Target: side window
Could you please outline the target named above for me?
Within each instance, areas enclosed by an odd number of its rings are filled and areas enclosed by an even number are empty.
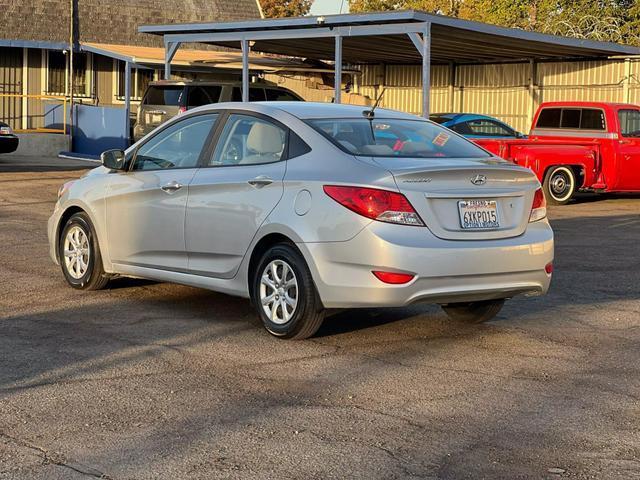
[[[620,125],[620,132],[623,137],[640,137],[640,110],[630,109],[623,109],[618,112],[618,116]]]
[[[463,122],[454,125],[449,128],[460,135],[472,135],[473,133],[469,127],[468,122]]]
[[[196,107],[213,103],[217,103],[220,96],[221,86],[213,87],[214,86],[206,87],[201,87],[199,86],[197,87],[190,88],[188,98],[187,106],[190,108]]]
[[[192,168],[197,166],[199,156],[214,124],[218,114],[208,114],[195,116],[179,121],[154,136],[137,150],[132,170],[152,170],[178,168]]]
[[[261,101],[265,101],[265,92],[263,88],[257,87],[250,87],[249,92],[249,101],[252,102]],[[242,92],[240,87],[234,87],[232,93],[232,101],[237,102],[242,102]]]
[[[494,136],[515,136],[514,131],[492,120],[479,119],[467,122],[469,129],[473,135]]]
[[[284,155],[287,137],[286,130],[271,122],[260,118],[238,114],[232,114],[228,118],[209,165],[214,166],[246,165],[251,164],[273,163],[282,159]]]

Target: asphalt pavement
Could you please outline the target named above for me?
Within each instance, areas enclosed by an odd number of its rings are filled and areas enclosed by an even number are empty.
[[[342,311],[329,317],[317,336],[307,341],[282,341],[271,337],[257,324],[246,300],[188,287],[121,278],[105,291],[79,292],[67,287],[60,271],[48,257],[46,226],[60,184],[81,174],[84,162],[1,156],[0,165],[0,479],[199,479],[460,478],[640,479],[640,196],[585,196],[571,205],[549,209],[556,236],[556,268],[550,294],[539,298],[517,298],[508,302],[496,320],[476,327],[450,322],[437,306],[422,304],[400,309]]]

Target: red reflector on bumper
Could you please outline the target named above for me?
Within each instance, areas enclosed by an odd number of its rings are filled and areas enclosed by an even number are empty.
[[[553,264],[554,263],[548,263],[545,267],[545,272],[550,275],[551,274],[552,274],[554,269]]]
[[[385,283],[390,284],[404,284],[408,283],[416,277],[412,274],[396,273],[392,272],[376,271],[371,272],[380,280]]]

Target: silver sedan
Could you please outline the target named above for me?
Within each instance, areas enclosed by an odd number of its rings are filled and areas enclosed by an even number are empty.
[[[127,150],[104,152],[102,165],[78,180],[64,184],[48,226],[51,255],[72,287],[87,290],[104,288],[115,276],[130,276],[185,284],[250,298],[267,331],[281,338],[307,338],[317,332],[328,309],[402,306],[419,301],[438,303],[455,321],[482,322],[495,317],[506,299],[519,295],[541,295],[548,290],[552,274],[553,234],[546,218],[546,204],[540,185],[533,172],[498,158],[447,129],[418,117],[390,110],[341,105],[286,102],[219,104],[197,108],[164,124]]]

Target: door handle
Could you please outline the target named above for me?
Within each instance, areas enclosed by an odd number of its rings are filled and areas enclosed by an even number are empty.
[[[170,194],[175,192],[183,187],[184,186],[176,181],[172,181],[162,186],[161,189],[165,192]]]
[[[266,186],[272,183],[273,183],[273,179],[263,175],[262,175],[250,180],[247,183],[254,187],[259,188]]]

